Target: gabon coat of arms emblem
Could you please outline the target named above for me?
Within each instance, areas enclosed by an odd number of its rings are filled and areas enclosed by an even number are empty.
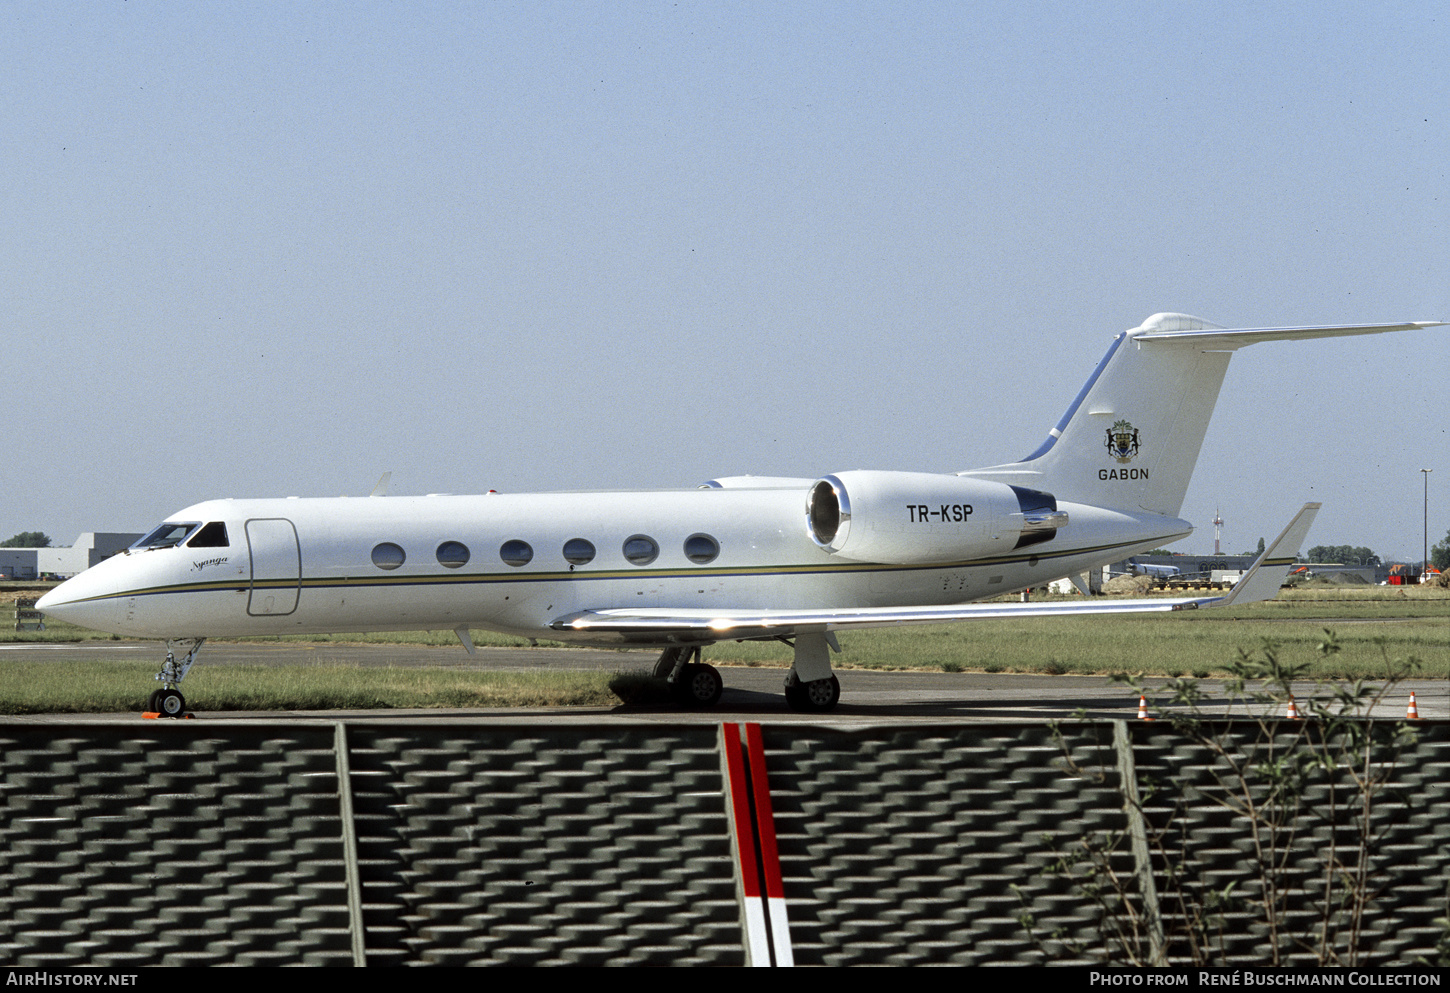
[[[1139,432],[1126,419],[1117,421],[1107,430],[1106,446],[1111,456],[1119,463],[1128,463],[1139,453]]]

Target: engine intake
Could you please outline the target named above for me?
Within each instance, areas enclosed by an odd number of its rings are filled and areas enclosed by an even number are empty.
[[[810,487],[806,504],[807,527],[813,541],[822,549],[850,560],[899,564],[965,561],[1051,540],[1068,521],[1051,494],[1016,486],[953,475],[859,470],[824,476]]]

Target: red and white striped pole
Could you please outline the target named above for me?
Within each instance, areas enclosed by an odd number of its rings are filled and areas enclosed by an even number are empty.
[[[741,727],[733,723],[721,724],[721,745],[727,779],[727,794],[745,934],[748,966],[793,966],[794,962],[760,726],[754,722],[743,726],[746,747],[742,747]]]

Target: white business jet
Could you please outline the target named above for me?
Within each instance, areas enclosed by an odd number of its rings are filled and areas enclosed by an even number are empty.
[[[711,706],[723,690],[719,672],[700,661],[701,649],[719,641],[779,639],[794,646],[785,699],[798,710],[829,710],[840,698],[830,661],[838,630],[1010,616],[1185,610],[1272,598],[1299,549],[1319,504],[1306,504],[1228,595],[1202,598],[1003,603],[1001,596],[1069,576],[1086,592],[1086,572],[1186,536],[1194,527],[1177,517],[1232,351],[1262,341],[1379,333],[1433,326],[1439,323],[1227,330],[1184,314],[1160,314],[1119,335],[1043,445],[1019,462],[945,474],[856,470],[809,478],[729,477],[689,490],[387,497],[382,482],[372,498],[215,500],[184,508],[126,551],[74,577],[43,597],[37,607],[52,616],[114,634],[167,640],[167,657],[149,707],[175,717],[186,710],[179,687],[205,638],[391,630],[452,629],[471,653],[470,627],[594,646],[642,645],[663,650],[656,668],[687,705]]]

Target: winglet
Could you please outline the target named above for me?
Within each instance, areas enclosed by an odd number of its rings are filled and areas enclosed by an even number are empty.
[[[391,471],[386,471],[382,475],[370,495],[372,497],[382,497],[387,495],[391,477]]]
[[[1279,590],[1288,571],[1296,561],[1298,553],[1321,504],[1316,502],[1305,504],[1277,538],[1259,556],[1229,594],[1202,606],[1228,606],[1271,599]]]

